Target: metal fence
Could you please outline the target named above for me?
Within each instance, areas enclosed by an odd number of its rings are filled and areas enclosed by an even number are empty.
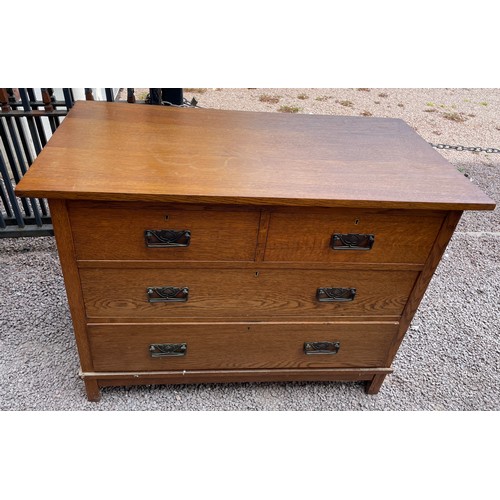
[[[46,236],[54,235],[47,200],[41,199],[16,197],[14,191],[15,186],[27,171],[75,102],[75,97],[88,100],[101,99],[110,102],[123,94],[122,102],[164,105],[183,105],[182,89],[150,89],[144,100],[136,100],[134,88],[120,89],[78,89],[64,88],[60,89],[44,88],[0,88],[0,237]]]

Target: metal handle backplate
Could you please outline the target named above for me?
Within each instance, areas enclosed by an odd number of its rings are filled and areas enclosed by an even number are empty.
[[[151,248],[162,248],[185,247],[189,246],[191,237],[191,230],[146,230],[144,233],[146,247]]]
[[[187,343],[177,343],[175,344],[151,344],[149,348],[150,355],[154,358],[161,357],[175,357],[182,356],[186,355],[187,351]]]
[[[375,235],[371,234],[358,234],[350,233],[346,234],[334,233],[331,238],[330,247],[333,250],[370,250],[373,246],[375,238]]]
[[[161,302],[187,302],[189,294],[189,288],[185,287],[148,287],[147,292],[148,302],[152,303]]]
[[[340,342],[330,342],[325,341],[321,342],[304,342],[304,353],[308,355],[325,354],[331,355],[335,354],[339,351],[340,347]]]
[[[319,289],[318,287],[316,297],[319,302],[342,302],[353,301],[355,297],[356,293],[356,288],[328,288],[324,287]]]

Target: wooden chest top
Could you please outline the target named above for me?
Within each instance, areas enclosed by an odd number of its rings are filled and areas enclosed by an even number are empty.
[[[454,210],[494,208],[494,203],[451,165],[409,126],[400,119],[287,114],[196,109],[79,101],[72,109],[16,189],[18,195],[53,198],[236,204],[384,208],[420,208]]]

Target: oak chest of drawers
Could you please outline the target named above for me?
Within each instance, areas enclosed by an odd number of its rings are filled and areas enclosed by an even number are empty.
[[[322,380],[366,381],[367,393],[376,393],[391,370],[391,363],[463,210],[494,209],[494,203],[459,173],[401,120],[204,110],[78,101],[16,189],[21,196],[48,197],[59,251],[87,395],[90,400],[98,400],[101,386],[204,382]]]

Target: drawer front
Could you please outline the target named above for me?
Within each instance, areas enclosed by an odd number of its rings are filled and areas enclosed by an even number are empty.
[[[86,202],[69,202],[68,207],[72,227],[77,259],[84,260],[167,260],[206,261],[254,261],[260,214],[257,210],[246,210],[180,209],[167,206],[131,203],[127,204]]]
[[[275,211],[271,216],[264,261],[275,261],[325,262],[380,263],[407,263],[424,264],[444,218],[439,212],[434,215],[414,215],[419,213],[399,212],[395,213],[349,210],[336,210],[321,212],[285,212]]]
[[[80,269],[81,283],[88,318],[152,318],[255,317],[270,317],[283,316],[296,317],[363,316],[400,316],[418,273],[411,271],[308,270],[243,269],[114,269],[86,268]]]
[[[397,323],[277,324],[238,323],[234,324],[181,324],[158,325],[92,325],[88,327],[89,337],[95,371],[147,371],[205,369],[228,369],[349,367],[383,367],[390,346],[397,330]]]

